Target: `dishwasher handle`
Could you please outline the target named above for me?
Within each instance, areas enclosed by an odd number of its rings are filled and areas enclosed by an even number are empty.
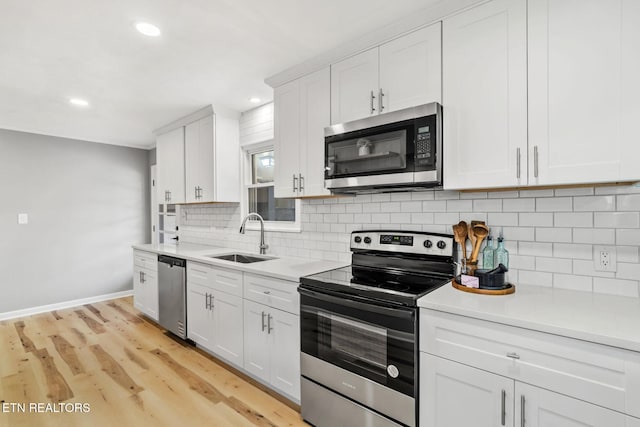
[[[178,258],[176,258],[164,255],[158,255],[158,262],[161,263],[167,264],[170,266],[174,266],[184,268],[186,267],[186,260]]]

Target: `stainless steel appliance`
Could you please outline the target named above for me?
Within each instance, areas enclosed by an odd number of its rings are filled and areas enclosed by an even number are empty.
[[[181,338],[186,340],[186,260],[162,255],[158,255],[158,262],[159,321],[159,323],[164,328]]]
[[[457,249],[452,235],[418,232],[376,230],[352,232],[351,236],[352,266],[303,277],[299,287],[301,310],[301,396],[302,416],[308,422],[319,427],[340,425],[385,426],[416,426],[418,418],[418,298],[450,281],[455,272],[454,255]]]
[[[387,191],[397,188],[406,189],[442,186],[442,108],[437,102],[420,106],[409,108],[325,128],[325,186],[334,193],[353,193]]]

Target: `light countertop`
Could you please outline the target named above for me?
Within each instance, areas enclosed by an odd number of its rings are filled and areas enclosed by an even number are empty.
[[[300,277],[346,266],[344,262],[318,260],[290,257],[282,257],[270,254],[263,255],[274,259],[246,264],[212,258],[209,255],[219,255],[233,253],[238,253],[261,256],[258,254],[229,248],[183,243],[177,245],[149,244],[132,245],[134,249],[177,257],[191,261],[199,262],[221,267],[272,277],[294,282],[299,282]]]
[[[421,307],[554,334],[636,351],[640,351],[640,299],[578,291],[532,286],[518,285],[515,294],[500,296],[481,295],[460,291],[447,284],[421,298],[417,303]]]

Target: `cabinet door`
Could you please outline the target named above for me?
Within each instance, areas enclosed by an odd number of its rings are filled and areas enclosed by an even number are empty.
[[[449,189],[503,187],[527,184],[526,158],[527,142],[527,111],[526,0],[493,0],[443,20],[443,92],[444,126],[443,140],[444,154],[444,187]]]
[[[213,291],[214,333],[214,346],[212,350],[221,357],[234,364],[240,367],[243,367],[243,302],[241,297],[227,294],[223,292]]]
[[[213,175],[214,171],[213,162],[214,151],[213,117],[212,115],[189,124],[185,128],[185,194],[187,203],[202,202],[209,202],[214,201],[214,191],[213,187],[214,179]]]
[[[144,304],[144,311],[148,316],[157,321],[158,320],[159,306],[158,283],[157,272],[149,269],[144,269],[143,272]]]
[[[244,299],[244,367],[246,371],[266,382],[270,380],[269,361],[269,336],[267,333],[267,317],[269,308],[260,304]]]
[[[274,148],[275,166],[274,177],[275,197],[293,197],[297,196],[298,183],[299,163],[300,134],[299,129],[300,118],[299,103],[299,81],[295,80],[275,89],[274,94]]]
[[[299,316],[275,309],[270,309],[269,315],[271,316],[268,321],[268,331],[271,341],[271,370],[270,381],[273,386],[298,400],[300,399],[300,335]]]
[[[637,77],[640,73],[640,61],[638,53],[640,49],[640,4],[634,0],[604,0],[564,1],[530,0],[528,13],[529,25],[529,157],[530,183],[543,185],[614,181],[640,178],[640,170],[635,162],[640,151],[635,126],[640,120],[640,111],[637,107],[640,88]]]
[[[420,353],[420,425],[427,427],[452,427],[469,426],[480,427],[513,426],[513,415],[514,381],[504,377],[424,353]]]
[[[330,125],[330,68],[328,67],[302,78],[299,80],[300,101],[300,146],[299,157],[301,180],[299,184],[300,188],[300,195],[307,196],[322,196],[331,194],[324,186],[324,159],[325,155],[324,134],[324,128]]]
[[[515,425],[531,427],[555,427],[559,426],[566,427],[585,427],[589,426],[596,427],[630,427],[632,419],[620,413],[543,389],[516,381],[515,394],[516,398],[515,407]]]
[[[214,326],[214,315],[213,311],[209,306],[210,300],[207,295],[213,292],[205,287],[187,282],[187,337],[206,349],[210,350],[214,349],[213,335],[212,330]]]
[[[377,47],[346,59],[331,66],[331,123],[334,124],[346,122],[363,118],[378,114],[378,91],[379,87],[378,74],[378,49]]]
[[[146,304],[145,297],[145,291],[142,276],[143,269],[134,265],[133,285],[134,307],[138,310],[144,313]]]
[[[441,40],[441,22],[411,33],[380,46],[380,94],[379,104],[381,113],[394,111],[431,102],[441,102],[442,81],[441,56],[442,49]]]
[[[185,158],[184,149],[184,128],[182,127],[158,136],[157,143],[158,193],[158,201],[165,203],[183,203],[185,200],[185,167],[184,162]],[[165,192],[169,192],[170,199],[165,201]]]

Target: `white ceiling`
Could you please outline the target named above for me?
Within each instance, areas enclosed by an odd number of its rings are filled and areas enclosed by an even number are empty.
[[[247,99],[255,95],[266,101],[272,99],[272,89],[262,82],[265,78],[351,40],[423,9],[435,0],[94,0],[0,0],[0,128],[11,129],[135,147],[149,147],[154,141],[153,130],[209,104],[243,112],[254,107]],[[135,30],[134,23],[140,19],[159,26],[163,34],[157,38],[144,37]],[[88,108],[73,107],[67,100],[72,97],[86,98],[91,104]]]

